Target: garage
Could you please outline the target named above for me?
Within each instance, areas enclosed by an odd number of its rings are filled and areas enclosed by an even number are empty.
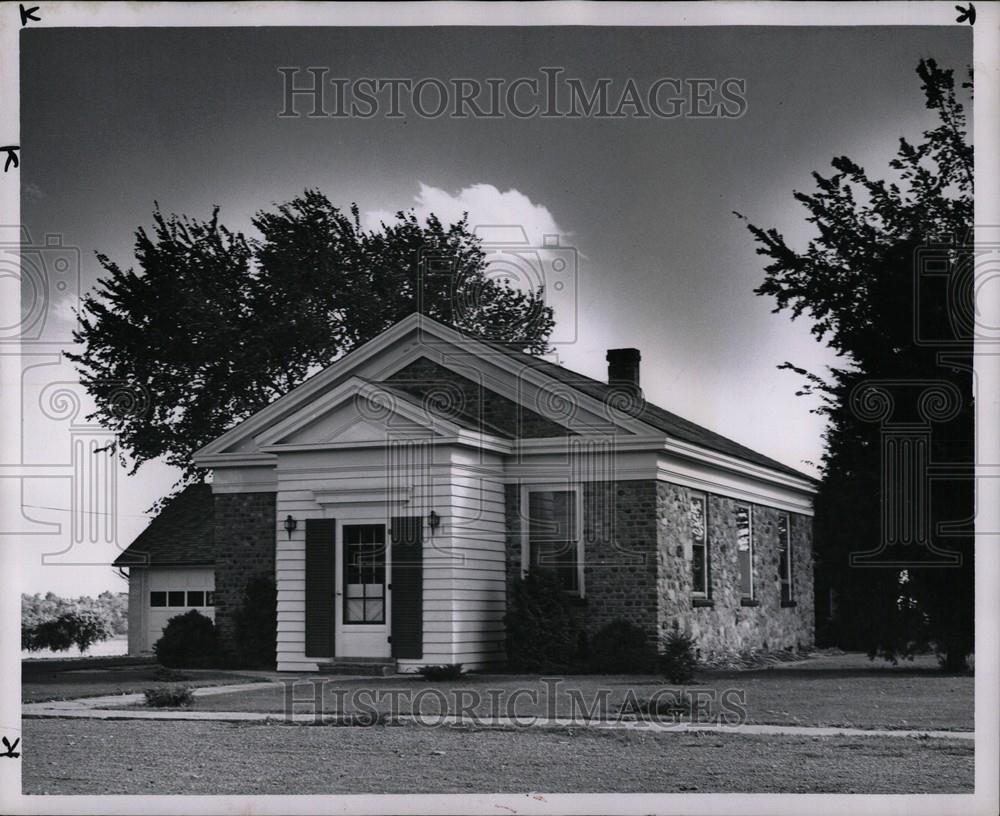
[[[112,564],[128,575],[129,585],[128,628],[128,649],[130,655],[149,654],[170,619],[194,610],[214,621],[214,601],[215,579],[213,545],[214,507],[210,484],[198,484],[189,486],[168,502],[160,513]]]
[[[170,619],[194,610],[214,621],[214,569],[202,567],[152,568],[133,568],[130,573],[129,654],[149,653]],[[132,597],[141,598],[142,603],[137,615],[133,616]],[[133,644],[133,630],[136,636]]]

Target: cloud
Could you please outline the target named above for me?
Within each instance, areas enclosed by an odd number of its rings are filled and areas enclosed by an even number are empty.
[[[527,195],[513,188],[503,192],[491,184],[479,183],[466,187],[453,194],[420,181],[418,193],[411,208],[421,221],[433,212],[445,224],[457,222],[467,211],[469,218],[469,226],[486,241],[522,243],[526,241],[532,246],[539,247],[546,245],[546,236],[558,236],[563,244],[569,234],[561,228],[547,207],[531,201]],[[383,221],[389,223],[396,219],[394,212],[383,210],[365,212],[362,221],[367,228],[376,229]]]

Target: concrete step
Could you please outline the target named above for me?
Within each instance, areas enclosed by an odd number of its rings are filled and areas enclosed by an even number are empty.
[[[396,661],[391,659],[377,658],[334,658],[333,660],[319,664],[319,673],[331,675],[350,675],[387,676],[396,674]]]

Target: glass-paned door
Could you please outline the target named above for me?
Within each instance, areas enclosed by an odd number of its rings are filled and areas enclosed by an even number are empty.
[[[343,525],[343,623],[348,624],[385,624],[386,553],[385,526],[376,524]]]

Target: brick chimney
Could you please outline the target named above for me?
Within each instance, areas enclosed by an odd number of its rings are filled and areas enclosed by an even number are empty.
[[[608,364],[608,384],[612,386],[625,387],[640,391],[640,365],[641,355],[639,350],[634,348],[624,348],[620,349],[608,349],[606,356]]]

